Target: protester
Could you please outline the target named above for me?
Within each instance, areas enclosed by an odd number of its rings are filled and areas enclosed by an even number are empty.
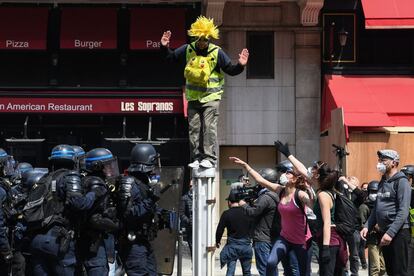
[[[259,190],[257,199],[250,204],[246,204],[244,200],[240,200],[239,204],[243,209],[246,215],[254,219],[253,245],[255,256],[256,266],[260,276],[264,276],[266,272],[266,267],[268,258],[273,245],[275,241],[279,236],[280,232],[280,215],[277,210],[277,206],[279,202],[279,195],[263,187]],[[277,180],[277,173],[275,169],[266,168],[259,171],[259,174],[265,179],[275,184]],[[289,265],[286,258],[282,262],[285,270],[289,269]]]
[[[335,223],[335,214],[334,187],[339,178],[338,172],[330,169],[325,165],[318,170],[318,174],[322,176],[319,181],[319,189],[317,195],[317,201],[315,205],[314,210],[320,230],[316,236],[319,246],[319,267],[321,276],[343,275],[345,266],[348,258],[345,241],[343,239],[336,230]]]
[[[280,179],[281,184],[273,183],[267,180],[254,170],[244,161],[236,157],[229,157],[231,161],[244,167],[247,171],[256,181],[260,185],[279,194],[280,202],[278,206],[278,210],[281,216],[281,231],[280,236],[276,241],[269,256],[266,269],[266,275],[272,275],[277,274],[277,265],[282,259],[288,256],[298,263],[298,275],[309,275],[310,261],[310,256],[309,251],[311,247],[311,234],[306,221],[305,209],[310,207],[312,204],[310,197],[305,191],[307,188],[303,177],[293,170],[293,166],[283,165],[282,175]],[[285,184],[286,186],[280,185]]]
[[[368,272],[370,276],[381,276],[385,274],[385,265],[384,260],[381,249],[379,246],[379,243],[381,239],[380,233],[378,231],[378,226],[376,225],[373,230],[368,233],[366,240],[366,244],[368,248],[368,259],[369,261]],[[359,209],[362,225],[366,225],[365,224],[371,212],[374,207],[376,201],[378,190],[379,181],[371,181],[368,185],[368,195],[366,201],[360,205]],[[363,239],[360,240],[364,241]]]
[[[388,275],[399,275],[403,276],[408,275],[408,247],[410,239],[409,221],[408,216],[411,197],[411,189],[407,178],[403,173],[398,171],[398,165],[400,160],[399,155],[395,150],[387,149],[377,151],[378,159],[377,170],[382,174],[376,203],[361,233],[362,238],[366,239],[368,232],[372,230],[377,223],[382,237],[380,242],[385,262],[386,270]]]
[[[368,266],[367,263],[365,252],[366,245],[366,241],[362,239],[360,239],[360,242],[358,252],[360,262],[362,270],[363,269],[367,269]],[[368,198],[368,185],[370,185],[366,182],[365,182],[361,184],[361,191],[366,195],[363,203],[359,206],[359,210],[361,210],[361,205],[365,203]],[[368,217],[367,215],[363,220],[361,212],[359,213],[361,222],[360,226],[360,230],[362,230],[363,226],[365,223]],[[359,231],[358,232],[358,238],[359,236]]]
[[[251,234],[253,223],[252,219],[247,216],[239,205],[239,200],[236,195],[238,191],[234,190],[231,190],[227,199],[228,203],[229,209],[223,212],[216,230],[216,247],[220,249],[222,236],[225,228],[227,229],[227,242],[220,254],[220,260],[222,269],[227,264],[227,269],[226,276],[233,276],[235,272],[237,259],[241,263],[243,274],[245,276],[250,276],[251,265],[253,253],[251,243]]]
[[[411,235],[411,241],[409,245],[408,258],[408,274],[410,275],[414,275],[414,165],[405,165],[401,170],[408,178],[411,183],[411,192],[410,213]]]

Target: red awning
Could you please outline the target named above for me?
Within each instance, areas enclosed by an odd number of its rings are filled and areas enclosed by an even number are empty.
[[[87,8],[63,8],[61,18],[61,28],[60,47],[63,49],[117,49],[117,12],[116,8],[95,8]]]
[[[0,49],[15,50],[45,50],[46,46],[48,13],[48,8],[32,8],[0,7]]]
[[[324,91],[321,112],[321,131],[327,130],[331,123],[331,111],[342,106],[344,113],[345,127],[393,127],[397,126],[414,127],[414,77],[408,76],[389,76],[325,75]]]
[[[185,16],[185,9],[181,8],[131,8],[130,31],[130,49],[135,50],[150,50],[159,49],[161,37],[164,31],[170,30],[172,33],[170,48],[176,48],[187,42],[186,41]]]
[[[365,16],[365,25],[366,29],[410,29],[414,28],[414,0],[362,0],[362,3]]]

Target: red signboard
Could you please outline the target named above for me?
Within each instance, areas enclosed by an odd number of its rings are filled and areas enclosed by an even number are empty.
[[[32,8],[0,7],[0,49],[15,50],[45,50],[46,47],[48,12],[48,8]]]
[[[0,100],[0,113],[47,113],[98,114],[179,114],[183,113],[183,102],[181,98],[144,98],[140,99],[134,98],[83,98],[10,98],[2,97]]]
[[[185,13],[185,9],[181,8],[167,8],[163,9],[157,8],[131,8],[130,31],[130,49],[135,50],[150,50],[159,49],[161,37],[164,31],[170,30],[172,33],[170,48],[176,48],[186,43]]]
[[[117,49],[117,10],[114,8],[63,8],[61,18],[61,27],[60,48],[65,49],[86,49],[90,50],[97,49]]]

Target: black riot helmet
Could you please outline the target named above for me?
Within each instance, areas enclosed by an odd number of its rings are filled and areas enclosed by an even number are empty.
[[[79,146],[75,145],[72,145],[73,150],[74,148],[75,156],[76,158],[80,158],[85,156],[85,152],[83,148]]]
[[[16,171],[21,174],[25,173],[26,171],[33,170],[33,166],[29,163],[25,162],[21,162],[20,164],[19,162],[16,168]]]
[[[102,172],[105,177],[115,177],[119,175],[119,172],[117,158],[113,156],[112,152],[108,149],[104,148],[95,148],[86,153],[84,161],[85,161],[85,169],[90,172]]]
[[[407,177],[411,177],[414,178],[414,165],[405,165],[405,166],[401,168],[401,172],[403,172]]]
[[[379,185],[379,182],[374,180],[375,181],[370,181],[368,185],[368,193],[377,193]]]
[[[265,179],[270,182],[275,183],[277,182],[277,171],[275,169],[269,168],[265,168],[258,171],[258,173]]]
[[[136,144],[131,152],[131,156],[130,165],[127,171],[131,173],[137,172],[144,173],[148,173],[154,170],[156,166],[159,159],[159,155],[151,144]]]
[[[281,162],[276,166],[277,171],[283,173],[289,172],[293,172],[294,168],[292,163],[290,161],[286,160],[285,160]]]
[[[8,155],[6,151],[4,149],[0,148],[0,163],[6,159],[7,159]]]
[[[28,191],[32,189],[32,187],[38,183],[41,178],[47,174],[47,172],[46,171],[30,170],[29,170],[21,174],[22,175],[21,186],[24,191]]]
[[[67,168],[72,169],[75,163],[75,152],[72,146],[65,144],[61,144],[54,147],[51,152],[51,156],[49,158],[50,162],[52,163],[55,168]]]
[[[83,170],[85,167],[84,161],[85,157],[85,152],[83,148],[77,145],[72,145],[73,148],[75,152],[76,167],[78,170],[82,168]]]
[[[0,170],[0,175],[5,176],[11,176],[15,174],[15,165],[16,163],[13,157],[14,156],[9,155],[4,149],[0,148],[0,166],[1,172]]]

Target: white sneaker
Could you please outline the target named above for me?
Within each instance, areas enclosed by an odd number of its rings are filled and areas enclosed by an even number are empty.
[[[206,159],[203,159],[200,163],[199,165],[204,168],[213,168],[214,166],[214,164],[210,161]]]
[[[188,167],[195,169],[195,168],[199,168],[200,164],[201,163],[197,160],[193,161],[193,162],[188,164]]]

